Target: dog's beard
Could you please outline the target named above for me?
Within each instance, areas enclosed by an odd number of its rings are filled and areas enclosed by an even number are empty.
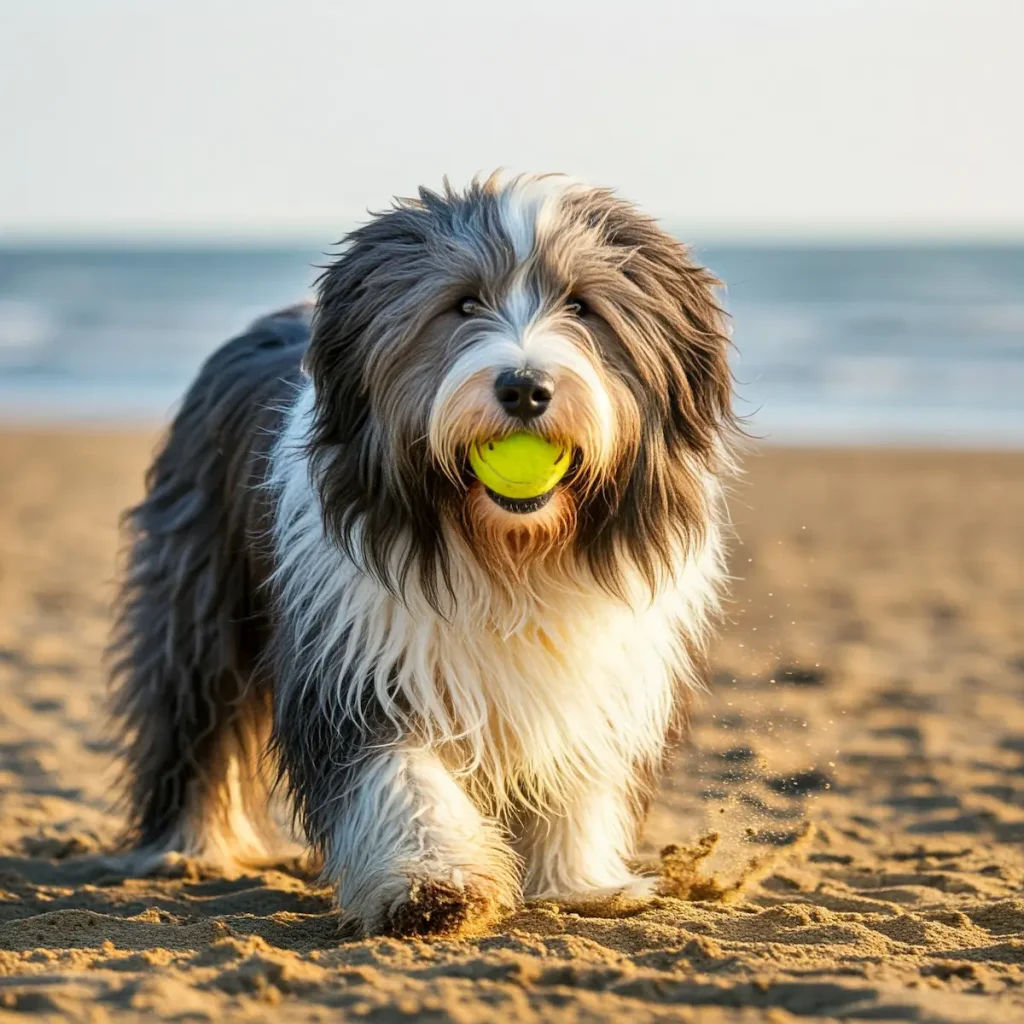
[[[576,498],[568,485],[556,485],[548,500],[538,509],[524,514],[507,510],[494,500],[481,483],[475,482],[468,491],[463,508],[463,529],[477,558],[491,570],[493,575],[510,585],[528,586],[532,567],[553,569],[566,559],[568,547],[575,533],[577,510]]]
[[[549,329],[519,344],[501,336],[484,337],[463,351],[442,379],[430,411],[427,442],[437,469],[463,491],[458,526],[477,558],[501,581],[525,586],[532,567],[566,568],[581,506],[596,488],[612,486],[621,460],[639,433],[638,415],[628,389],[611,377],[576,338]],[[467,469],[467,453],[473,444],[501,438],[525,429],[574,452],[570,471],[548,493],[530,501],[507,501],[490,491]],[[543,352],[545,365],[552,369],[555,386],[550,407],[544,414],[525,424],[509,416],[494,399],[494,380],[498,369],[521,363],[530,352]]]

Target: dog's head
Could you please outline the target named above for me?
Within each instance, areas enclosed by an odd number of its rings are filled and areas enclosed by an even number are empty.
[[[495,579],[524,586],[537,568],[584,571],[610,591],[621,590],[627,565],[654,587],[685,545],[700,536],[708,520],[706,479],[717,471],[733,421],[724,317],[713,295],[714,279],[649,218],[607,190],[576,186],[560,176],[522,177],[503,182],[495,175],[460,192],[421,190],[417,200],[403,200],[351,234],[340,257],[323,273],[306,367],[314,383],[315,409],[310,448],[328,528],[354,558],[399,592],[414,572],[431,600],[449,586],[452,545],[467,548]],[[528,502],[503,499],[474,479],[467,457],[470,446],[523,431],[536,433],[573,451],[571,468],[550,493]]]

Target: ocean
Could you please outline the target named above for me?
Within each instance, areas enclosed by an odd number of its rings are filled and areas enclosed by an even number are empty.
[[[698,256],[728,284],[725,300],[732,317],[739,410],[753,436],[775,443],[989,446],[1024,447],[1024,246],[966,246],[803,247],[763,245],[698,247]],[[0,420],[68,423],[165,420],[202,360],[217,346],[263,312],[308,294],[324,254],[297,248],[0,248]]]

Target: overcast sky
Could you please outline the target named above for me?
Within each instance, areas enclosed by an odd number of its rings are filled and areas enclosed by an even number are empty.
[[[288,236],[319,241],[335,237],[367,208],[380,208],[394,194],[496,168],[561,170],[620,190],[692,237],[775,235],[1024,235],[1024,0],[515,0],[364,0],[0,0],[0,239],[35,235]]]

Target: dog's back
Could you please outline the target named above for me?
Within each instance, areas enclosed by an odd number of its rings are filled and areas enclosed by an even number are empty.
[[[220,849],[194,850],[230,869],[234,853],[264,856],[265,785],[257,768],[270,728],[270,690],[256,669],[269,631],[262,586],[269,570],[263,540],[267,523],[267,494],[263,484],[278,423],[301,377],[300,362],[309,340],[310,307],[302,304],[262,318],[240,336],[223,345],[205,363],[187,395],[147,474],[145,499],[124,517],[130,541],[126,580],[121,594],[113,646],[116,715],[131,745],[126,792],[133,841],[142,860],[161,857],[169,850],[190,851],[200,835],[225,837]],[[239,793],[218,792],[227,786],[239,788]],[[238,822],[240,806],[250,822]],[[233,820],[214,821],[222,813]]]

